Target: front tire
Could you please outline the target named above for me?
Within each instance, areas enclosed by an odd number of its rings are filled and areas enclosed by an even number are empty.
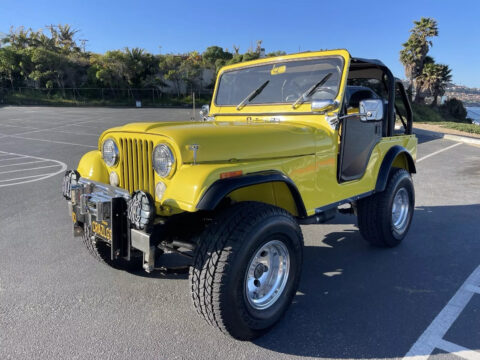
[[[111,250],[110,245],[105,242],[98,239],[92,237],[88,235],[88,230],[85,230],[83,236],[83,242],[88,251],[95,259],[101,263],[118,270],[133,271],[142,270],[142,259],[139,257],[134,257],[132,256],[130,262],[122,258],[113,260],[111,258]]]
[[[413,216],[415,200],[414,188],[410,173],[403,169],[393,168],[391,172],[386,188],[384,191],[358,201],[357,205],[358,217],[358,225],[363,238],[371,244],[380,247],[393,247],[398,245],[404,238],[408,232]]]
[[[194,257],[194,263],[190,272],[190,280],[193,303],[198,313],[210,324],[237,339],[250,340],[261,336],[279,321],[289,306],[297,290],[300,278],[303,256],[303,239],[301,231],[295,219],[285,210],[262,203],[250,202],[243,202],[234,205],[214,220],[202,235]]]

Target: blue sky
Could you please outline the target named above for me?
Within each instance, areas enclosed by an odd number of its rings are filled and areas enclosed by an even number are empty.
[[[355,56],[381,59],[390,67],[396,76],[404,78],[403,68],[398,60],[401,43],[407,39],[414,20],[423,16],[438,19],[440,35],[435,39],[431,54],[438,62],[449,64],[453,70],[453,79],[456,83],[480,88],[480,1],[451,0],[355,1],[348,0],[322,1],[186,1],[180,0],[172,1],[118,0],[114,1],[92,0],[69,1],[65,0],[3,0],[0,9],[0,32],[8,33],[10,26],[18,27],[22,25],[37,29],[49,24],[67,23],[80,30],[79,38],[88,39],[87,50],[98,52],[126,47],[141,47],[153,53],[185,52],[193,50],[202,51],[210,45],[219,45],[232,51],[235,43],[242,53],[261,39],[266,51],[283,50],[289,53],[308,50],[346,48]]]

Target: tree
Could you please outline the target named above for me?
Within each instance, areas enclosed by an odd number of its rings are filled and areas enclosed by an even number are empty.
[[[192,92],[197,84],[197,83],[201,82],[201,76],[202,72],[201,63],[201,58],[198,52],[194,51],[188,54],[188,55],[182,62],[179,69],[182,79],[185,83],[190,89]]]
[[[59,24],[55,29],[52,25],[51,31],[55,38],[57,42],[57,46],[59,46],[63,51],[68,52],[80,52],[81,49],[78,47],[73,37],[78,33],[78,29],[72,29],[70,25],[66,24],[65,25]]]
[[[406,75],[409,81],[409,93],[415,92],[415,102],[421,102],[421,84],[415,80],[422,74],[425,59],[432,44],[431,38],[437,36],[438,36],[438,25],[436,20],[432,18],[426,18],[422,17],[419,21],[414,21],[414,28],[410,30],[411,34],[408,40],[403,45],[402,43],[403,48],[400,52],[400,60],[404,66]]]
[[[438,97],[444,95],[446,86],[451,80],[451,70],[448,65],[440,64],[435,63],[434,59],[428,56],[425,59],[422,74],[417,79],[420,89],[419,98],[423,100],[427,96],[433,96],[432,106],[436,106],[438,101]]]
[[[158,71],[157,62],[154,56],[144,51],[143,49],[137,48],[130,49],[127,47],[125,51],[126,72],[125,76],[129,86],[138,88],[143,86],[147,78]]]
[[[107,51],[104,56],[101,56],[97,61],[97,65],[98,69],[96,73],[96,77],[103,85],[112,89],[117,88],[124,88],[128,86],[127,75],[126,77],[127,69],[125,58],[125,54],[121,51],[116,50],[112,51]]]
[[[268,53],[267,55],[266,53],[266,57],[273,57],[286,55],[286,53],[287,52],[283,51],[278,50],[278,51]]]
[[[461,101],[455,98],[453,98],[448,100],[442,105],[442,109],[450,115],[455,118],[461,122],[466,121],[467,111]]]
[[[168,54],[167,55],[161,56],[159,60],[159,66],[160,72],[164,79],[173,83],[178,96],[180,96],[180,88],[182,80],[182,73],[180,67],[182,63],[182,59],[179,55]]]
[[[202,55],[203,60],[206,67],[214,69],[216,73],[234,56],[229,51],[224,51],[221,47],[215,46],[209,46]]]
[[[442,64],[435,64],[435,70],[437,74],[436,81],[433,85],[431,92],[433,97],[432,106],[438,106],[438,98],[444,95],[446,90],[446,86],[450,83],[452,79],[451,70],[448,65]]]
[[[0,76],[8,80],[13,90],[14,86],[14,82],[16,78],[20,73],[19,62],[20,64],[20,59],[19,54],[10,46],[0,48]]]
[[[41,48],[37,48],[33,50],[31,59],[34,69],[29,75],[30,78],[38,82],[48,88],[53,88],[55,83],[63,91],[65,87],[65,82],[70,65],[68,57],[62,54],[54,52],[53,51]]]
[[[17,29],[11,27],[8,35],[2,39],[4,44],[9,44],[12,48],[17,50],[19,49],[23,49],[31,45],[30,38],[31,29],[25,30],[24,26]]]
[[[226,51],[224,51],[221,47],[217,46],[210,46],[203,52],[202,56],[206,63],[210,65],[215,65],[215,64],[218,59],[225,60],[230,60],[233,56],[230,52]]]

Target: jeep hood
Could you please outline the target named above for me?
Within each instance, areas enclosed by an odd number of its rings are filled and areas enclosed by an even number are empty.
[[[182,163],[193,163],[193,152],[189,147],[194,144],[199,146],[197,153],[197,163],[220,162],[235,162],[245,160],[255,160],[299,156],[315,153],[315,145],[314,128],[306,125],[283,122],[277,123],[254,123],[225,121],[227,122],[183,122],[139,123],[128,124],[124,126],[107,131],[104,135],[116,132],[158,135],[167,138],[180,152]]]

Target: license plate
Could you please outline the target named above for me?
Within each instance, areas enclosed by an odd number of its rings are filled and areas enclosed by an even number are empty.
[[[92,231],[95,235],[109,242],[111,242],[112,238],[112,231],[109,225],[106,221],[99,222],[95,221],[92,221],[92,226],[91,224]]]

